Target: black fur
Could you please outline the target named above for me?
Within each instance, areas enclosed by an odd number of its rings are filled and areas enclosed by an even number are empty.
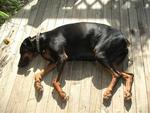
[[[50,59],[46,58],[46,59],[51,61],[50,62],[56,63],[60,61],[60,60],[64,60],[63,57],[62,57],[64,50],[68,57],[67,61],[68,60],[83,60],[94,61],[96,60],[110,70],[116,72],[115,68],[113,66],[122,62],[127,55],[128,54],[128,50],[127,45],[128,47],[128,41],[126,37],[118,30],[106,25],[102,24],[85,22],[81,22],[81,23],[68,24],[68,25],[61,26],[53,30],[46,32],[40,34],[39,39],[40,54],[45,58],[43,54],[43,51],[47,50],[49,54],[51,57]],[[23,55],[22,51],[26,50],[31,51],[34,53],[38,53],[36,36],[32,37],[30,37],[24,40],[21,46],[20,51],[21,55]],[[20,60],[20,64],[22,63]]]

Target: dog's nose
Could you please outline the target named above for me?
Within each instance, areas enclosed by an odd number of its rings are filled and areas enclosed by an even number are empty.
[[[27,58],[22,58],[19,60],[18,67],[22,68],[28,65],[29,63],[29,58],[25,57]]]
[[[26,62],[19,62],[18,65],[19,68],[22,68],[28,65],[28,63]]]

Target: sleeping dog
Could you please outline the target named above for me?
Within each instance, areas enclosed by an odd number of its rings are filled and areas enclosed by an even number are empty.
[[[111,73],[112,77],[112,79],[106,90],[103,95],[103,99],[108,99],[112,96],[112,92],[114,87],[116,84],[119,77],[120,77],[124,78],[125,82],[124,98],[128,100],[131,99],[131,91],[133,79],[133,74],[124,72],[116,69],[116,66],[123,62],[128,53],[128,48],[129,42],[125,36],[118,30],[106,25],[102,24],[86,22],[82,22],[80,23],[76,23],[64,25],[57,28],[53,30],[47,32],[41,33],[33,37],[29,37],[24,40],[21,45],[20,50],[21,57],[18,66],[21,67],[27,66],[32,59],[38,54],[39,54],[45,59],[49,61],[49,62],[48,66],[47,66],[38,73],[35,74],[35,89],[39,92],[43,92],[43,88],[41,84],[42,79],[44,76],[55,68],[58,68],[58,74],[57,78],[52,81],[54,87],[57,92],[62,99],[67,100],[68,98],[65,93],[60,86],[60,82],[59,82],[62,72],[64,66],[67,60],[68,61],[81,60],[92,61],[96,61],[100,63],[102,65]]]

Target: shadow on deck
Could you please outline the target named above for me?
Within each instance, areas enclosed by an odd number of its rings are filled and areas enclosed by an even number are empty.
[[[12,37],[13,42],[10,46],[12,51],[15,56],[2,70],[2,74],[0,80],[0,96],[2,97],[0,100],[0,113],[26,113],[30,112],[37,113],[61,113],[86,113],[90,112],[92,113],[101,112],[108,113],[115,112],[150,113],[150,98],[147,96],[150,94],[150,90],[147,85],[150,84],[150,76],[149,78],[150,71],[149,67],[150,61],[150,56],[149,52],[150,48],[150,43],[149,39],[150,33],[150,0],[31,0],[28,5],[24,7],[21,11],[8,22],[3,25],[0,30],[1,36],[0,42],[13,30],[15,31]],[[68,103],[62,103],[53,90],[51,80],[56,77],[57,71],[55,70],[43,79],[44,92],[42,98],[35,92],[33,76],[35,72],[47,64],[47,62],[40,57],[35,58],[33,62],[28,67],[26,70],[18,70],[17,64],[19,57],[19,46],[23,39],[30,35],[34,35],[40,32],[50,30],[58,26],[69,23],[79,22],[80,21],[89,21],[107,24],[121,30],[127,36],[131,43],[129,56],[133,61],[133,65],[128,67],[126,63],[123,66],[126,70],[134,73],[135,75],[132,92],[133,96],[132,102],[124,103],[123,94],[124,87],[121,79],[118,83],[114,92],[114,95],[111,101],[104,103],[102,97],[103,92],[111,80],[111,76],[101,66],[94,62],[68,62],[65,67],[61,81],[64,89],[70,97]]]

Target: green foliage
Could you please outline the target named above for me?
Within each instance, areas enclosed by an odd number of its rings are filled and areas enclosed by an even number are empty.
[[[0,25],[5,22],[6,18],[7,19],[18,11],[24,4],[24,1],[26,0],[0,0]]]
[[[3,18],[8,18],[9,16],[9,15],[1,11],[0,12],[0,16]]]

